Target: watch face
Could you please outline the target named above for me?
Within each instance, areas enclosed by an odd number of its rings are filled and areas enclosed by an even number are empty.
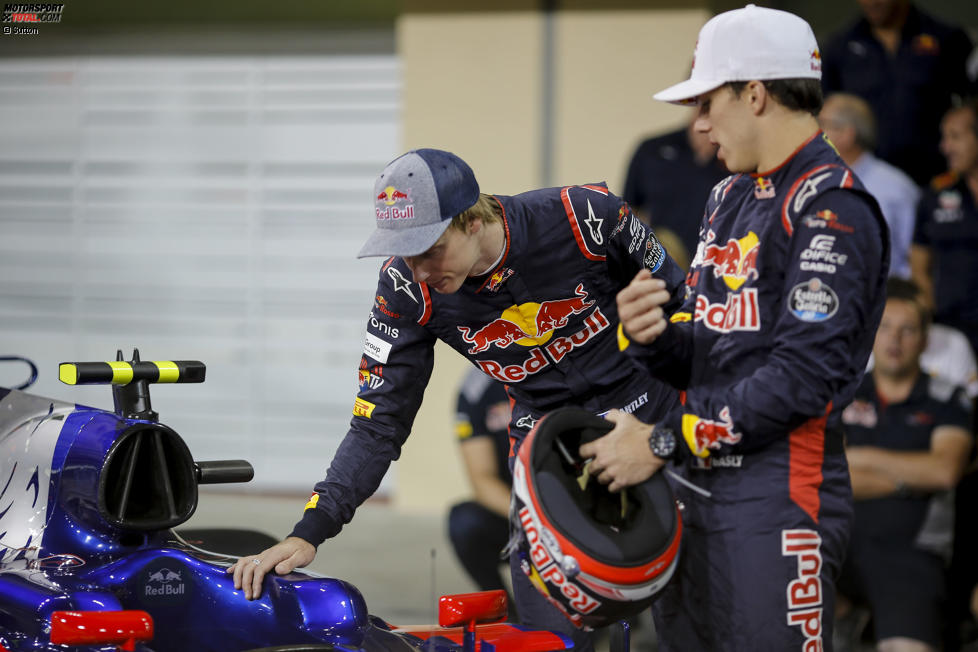
[[[650,448],[655,455],[662,458],[671,458],[675,451],[676,441],[674,434],[671,430],[665,429],[660,430],[658,429],[653,431],[650,441]]]

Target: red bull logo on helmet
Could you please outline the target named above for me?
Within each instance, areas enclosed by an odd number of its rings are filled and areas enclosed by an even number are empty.
[[[722,278],[727,286],[732,290],[738,290],[748,281],[758,278],[757,258],[760,248],[760,242],[758,236],[752,231],[742,238],[736,239],[729,239],[725,245],[710,244],[710,240],[714,237],[712,230],[707,235],[707,241],[701,245],[694,262],[694,266],[698,265],[704,268],[712,267],[715,277]]]
[[[535,570],[544,584],[542,588],[538,585],[539,590],[546,595],[550,596],[549,585],[560,592],[568,601],[569,606],[581,614],[588,614],[601,606],[601,602],[595,599],[583,590],[572,580],[568,579],[553,557],[542,543],[537,521],[525,505],[519,512],[520,521],[526,534],[530,557]],[[578,617],[571,613],[559,602],[554,602],[561,610],[576,623],[580,622]]]
[[[682,429],[683,435],[691,451],[698,457],[704,458],[710,454],[709,450],[715,450],[726,444],[730,445],[740,443],[742,435],[734,431],[729,407],[725,406],[719,413],[719,420],[709,420],[693,414],[683,414],[682,419]]]
[[[400,206],[401,203],[410,202],[409,194],[398,190],[392,186],[387,186],[376,198],[376,216],[378,220],[397,219],[414,219],[414,203],[409,203],[405,206]]]

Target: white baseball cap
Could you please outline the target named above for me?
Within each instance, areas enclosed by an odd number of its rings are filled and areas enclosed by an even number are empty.
[[[761,7],[750,4],[743,8],[724,12],[712,18],[700,30],[694,54],[693,67],[689,79],[653,95],[657,100],[679,104],[690,104],[699,96],[732,81],[766,80],[807,78],[821,79],[821,57],[815,37],[809,24],[801,18],[789,12]]]

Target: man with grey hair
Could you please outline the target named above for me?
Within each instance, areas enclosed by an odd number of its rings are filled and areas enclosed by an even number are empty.
[[[910,278],[909,253],[914,228],[916,207],[921,194],[920,190],[909,176],[898,168],[874,156],[877,140],[876,121],[870,105],[860,97],[845,93],[835,93],[826,98],[818,119],[823,130],[836,147],[840,155],[865,185],[868,191],[876,197],[890,230],[891,256],[890,276]]]

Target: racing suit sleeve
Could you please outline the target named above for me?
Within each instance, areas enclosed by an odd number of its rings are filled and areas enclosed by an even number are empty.
[[[742,377],[728,384],[705,381],[686,388],[685,402],[672,411],[660,422],[682,434],[693,453],[702,457],[734,447],[741,452],[761,448],[782,437],[809,420],[827,416],[832,409],[841,409],[850,398],[862,375],[880,317],[884,295],[885,270],[888,265],[888,234],[864,198],[850,191],[832,190],[814,199],[804,212],[810,216],[827,209],[836,214],[844,230],[830,230],[810,225],[806,219],[796,220],[785,253],[783,278],[772,279],[776,286],[758,289],[777,310],[761,309],[764,318],[775,320],[765,361]],[[685,347],[681,352],[692,365],[693,320],[670,324],[666,331],[669,336],[649,347],[629,346],[643,357],[643,363],[653,359],[642,348],[660,351],[669,346]],[[834,273],[805,271],[805,250],[830,247],[837,262]]]
[[[696,299],[695,294],[689,293],[682,305],[669,315],[669,324],[663,333],[652,343],[645,346],[627,342],[627,335],[621,330],[619,334],[620,346],[628,346],[626,350],[628,355],[640,361],[640,365],[647,369],[651,375],[679,390],[685,390],[689,384],[693,360],[693,336],[692,323]]]
[[[383,266],[373,307],[368,318],[363,355],[358,373],[359,390],[355,400],[350,428],[337,450],[324,479],[315,485],[313,494],[290,536],[300,537],[316,546],[339,532],[352,518],[357,507],[375,492],[392,461],[397,459],[410,431],[433,367],[435,337],[420,323],[430,308],[430,296],[426,287],[406,281],[410,275],[399,260],[391,259]]]
[[[650,271],[655,278],[665,280],[672,299],[664,308],[667,314],[674,312],[686,298],[685,274],[660,243],[651,227],[643,223],[631,210],[627,203],[609,193],[606,218],[602,227],[605,234],[608,274],[618,291],[628,285],[638,271],[644,267]]]

